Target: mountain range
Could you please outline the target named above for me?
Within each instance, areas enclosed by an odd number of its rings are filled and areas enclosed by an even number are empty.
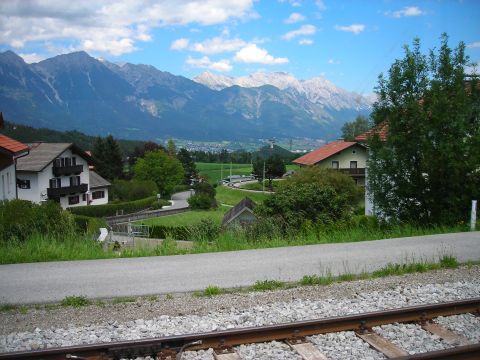
[[[94,58],[84,52],[77,52],[61,55],[29,65],[18,55],[10,51],[0,53],[0,108],[7,121],[38,127],[45,127],[60,130],[78,130],[93,135],[111,134],[120,138],[149,140],[172,138],[199,140],[243,140],[275,137],[284,138],[302,137],[328,139],[338,137],[341,126],[347,121],[352,121],[358,114],[367,115],[371,109],[371,101],[361,95],[349,92],[320,77],[300,81],[289,73],[266,73],[258,72],[245,77],[236,78],[205,72],[192,80],[161,71],[150,65],[116,64]]]

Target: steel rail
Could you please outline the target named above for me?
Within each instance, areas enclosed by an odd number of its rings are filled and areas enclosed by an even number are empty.
[[[473,313],[480,314],[480,298],[471,299],[435,304],[423,305],[351,315],[256,327],[242,328],[196,334],[191,334],[106,343],[55,348],[32,351],[24,351],[5,353],[0,353],[0,360],[21,359],[63,359],[67,358],[106,359],[116,359],[140,356],[154,356],[162,351],[178,351],[183,347],[188,346],[188,350],[196,350],[212,348],[216,349],[251,343],[266,342],[276,340],[294,339],[312,335],[343,331],[354,331],[363,332],[375,326],[394,323],[419,322],[424,322],[440,316],[447,316],[466,313]],[[480,348],[472,348],[476,353],[477,358],[480,358]]]

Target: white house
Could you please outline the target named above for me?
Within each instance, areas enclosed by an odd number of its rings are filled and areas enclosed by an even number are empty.
[[[0,134],[0,200],[11,200],[17,198],[16,175],[16,161],[21,157],[26,156],[29,152],[28,146],[8,137],[4,135]]]
[[[17,172],[18,198],[38,203],[48,200],[53,200],[59,203],[63,208],[95,204],[103,204],[108,202],[108,188],[111,184],[89,169],[89,165],[93,163],[91,156],[72,143],[35,143],[29,145],[30,153],[17,161]],[[92,178],[94,187],[91,186]],[[95,192],[95,198],[92,197]]]

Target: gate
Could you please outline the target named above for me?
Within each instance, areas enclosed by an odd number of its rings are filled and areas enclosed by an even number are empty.
[[[149,238],[150,234],[149,226],[141,224],[135,224],[128,222],[129,223],[112,224],[110,232],[111,232],[111,236],[109,238],[109,242],[112,243],[118,242],[120,245],[135,247],[135,238]]]

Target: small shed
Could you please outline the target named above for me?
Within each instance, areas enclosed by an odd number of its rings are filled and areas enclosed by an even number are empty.
[[[240,226],[252,224],[256,220],[256,216],[254,213],[254,209],[256,205],[250,198],[246,197],[236,205],[232,208],[225,214],[223,219],[222,226]]]

